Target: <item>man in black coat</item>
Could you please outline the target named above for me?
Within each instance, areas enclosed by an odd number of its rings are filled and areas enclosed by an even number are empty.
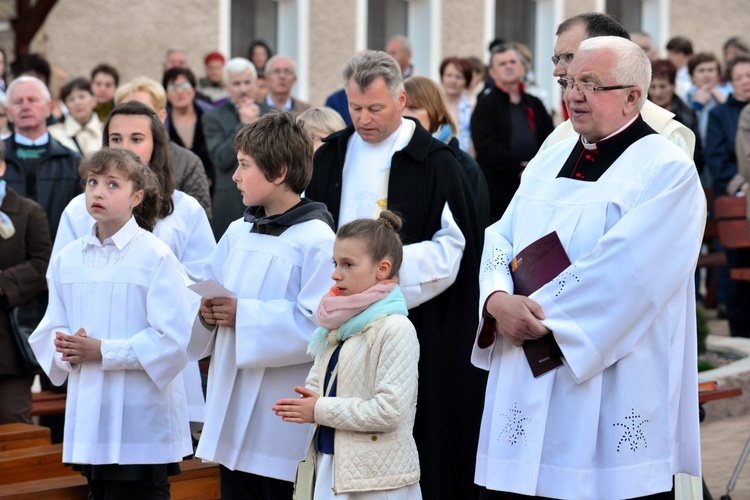
[[[503,214],[520,184],[520,176],[529,160],[534,157],[544,140],[553,131],[553,123],[543,104],[539,99],[524,92],[523,85],[524,68],[520,54],[513,44],[501,44],[492,47],[489,71],[494,85],[488,88],[479,96],[471,121],[471,132],[477,161],[485,175],[490,191],[490,223],[496,222]]]
[[[420,455],[422,492],[425,499],[454,498],[456,494],[477,492],[473,477],[479,426],[486,376],[470,365],[470,353],[477,324],[477,301],[478,258],[481,237],[468,181],[450,148],[432,137],[417,121],[401,117],[406,100],[400,69],[395,60],[383,51],[356,55],[345,67],[344,76],[353,125],[327,138],[315,155],[313,177],[306,194],[309,198],[326,203],[338,226],[357,218],[372,217],[385,207],[402,216],[404,224],[400,233],[405,246],[399,281],[409,308],[409,318],[416,328],[420,343],[419,391],[414,435]]]

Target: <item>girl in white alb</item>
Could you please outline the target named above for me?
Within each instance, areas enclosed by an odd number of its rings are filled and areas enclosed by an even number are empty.
[[[104,147],[128,149],[136,154],[156,175],[159,180],[159,189],[161,200],[153,233],[169,247],[180,262],[191,282],[200,280],[202,266],[214,250],[216,243],[205,210],[192,196],[174,189],[173,170],[169,155],[169,141],[161,121],[152,109],[137,101],[130,101],[119,105],[113,110],[104,126]],[[71,201],[62,214],[52,252],[53,257],[70,242],[89,233],[95,221],[87,211],[85,198],[82,193]],[[205,401],[197,362],[191,362],[183,372],[190,420],[194,431],[199,429],[205,417]],[[193,318],[200,303],[196,297],[191,297],[192,307],[188,314]]]
[[[272,409],[287,422],[319,424],[312,440],[316,450],[316,480],[314,498],[331,498],[331,490],[340,500],[406,500],[421,499],[419,459],[412,433],[416,411],[419,347],[415,329],[407,317],[406,302],[395,278],[401,265],[403,253],[398,231],[402,221],[389,211],[382,211],[378,220],[358,219],[338,229],[333,252],[335,270],[332,277],[337,283],[322,300],[316,317],[321,327],[315,331],[308,350],[316,357],[305,386],[293,388],[302,397],[279,400]]]
[[[59,385],[69,380],[62,459],[88,478],[91,499],[127,498],[152,499],[169,497],[168,476],[179,473],[178,461],[193,453],[183,383],[179,375],[187,363],[186,349],[190,332],[186,301],[185,274],[171,250],[152,233],[159,205],[157,176],[132,153],[121,149],[105,149],[89,157],[79,169],[86,182],[86,208],[96,222],[90,233],[61,248],[52,261],[48,272],[49,304],[46,314],[29,340],[36,356],[53,383]]]

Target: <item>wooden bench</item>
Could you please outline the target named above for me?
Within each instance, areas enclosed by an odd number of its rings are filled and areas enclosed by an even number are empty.
[[[708,251],[699,255],[697,263],[697,268],[705,268],[707,272],[706,277],[706,294],[703,300],[703,306],[707,309],[715,309],[717,305],[718,281],[718,272],[720,268],[726,267],[727,263],[726,257],[723,251],[717,249],[716,241],[718,240],[718,226],[716,220],[710,219],[706,221],[703,237],[703,244]],[[704,193],[706,197],[707,206],[712,207],[713,201],[713,192],[711,188],[704,188]]]
[[[716,198],[714,205],[714,209],[718,225],[718,234],[721,245],[727,249],[750,249],[750,221],[746,218],[747,203],[744,197],[723,196]],[[750,268],[732,268],[730,271],[730,278],[734,280],[743,281],[750,281]]]
[[[62,444],[51,444],[53,445],[36,446],[28,448],[22,448],[0,452],[0,485],[37,480],[42,480],[54,477],[73,475],[79,475],[76,471],[64,466],[62,462]]]
[[[31,416],[44,416],[64,414],[67,394],[50,391],[42,391],[37,393],[32,393],[32,409],[30,413]]]
[[[9,424],[0,424],[0,452],[15,449],[47,445],[51,444],[50,428],[20,423],[13,423]]]
[[[74,475],[55,477],[41,480],[27,481],[4,485],[0,489],[0,499],[7,500],[37,500],[41,499],[60,500],[87,500],[88,486],[85,478],[76,473]],[[219,470],[218,465],[211,463],[205,463],[199,459],[190,459],[180,462],[182,474],[170,478],[172,500],[220,500]]]

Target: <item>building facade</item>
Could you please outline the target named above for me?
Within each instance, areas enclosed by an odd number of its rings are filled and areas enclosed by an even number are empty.
[[[750,13],[743,0],[725,0],[709,3],[698,0],[162,0],[133,0],[126,2],[91,0],[58,0],[31,44],[32,50],[44,54],[53,65],[63,69],[71,77],[86,76],[97,63],[108,62],[120,70],[123,81],[141,74],[161,79],[162,64],[167,48],[180,48],[188,51],[191,66],[198,77],[203,76],[203,56],[216,49],[230,56],[245,56],[252,39],[264,39],[276,53],[290,55],[298,64],[297,96],[316,105],[323,104],[327,95],[342,87],[341,70],[351,55],[368,48],[383,49],[388,39],[397,34],[407,34],[413,45],[415,72],[436,78],[442,57],[474,55],[486,61],[488,42],[496,38],[520,41],[529,46],[534,54],[533,67],[539,86],[550,95],[557,95],[556,83],[552,79],[550,58],[555,39],[554,30],[563,19],[582,12],[595,11],[611,13],[630,30],[648,32],[661,50],[672,36],[682,35],[691,39],[697,51],[709,50],[720,56],[723,42],[730,36],[743,35],[750,23]],[[0,19],[0,46],[13,54],[12,39],[5,34],[11,25]],[[0,15],[12,16],[12,8],[0,9]],[[0,0],[0,7],[11,4],[6,0]]]

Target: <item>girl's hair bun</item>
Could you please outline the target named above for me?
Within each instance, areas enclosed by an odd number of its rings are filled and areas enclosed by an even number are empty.
[[[397,232],[401,229],[403,224],[401,218],[392,212],[388,210],[384,210],[379,213],[378,221]]]

